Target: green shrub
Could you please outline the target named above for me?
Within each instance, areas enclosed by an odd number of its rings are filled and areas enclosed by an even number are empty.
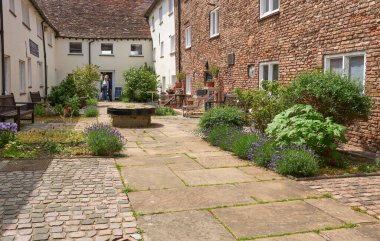
[[[80,68],[73,69],[72,76],[75,87],[75,94],[80,97],[88,97],[93,98],[97,97],[98,93],[97,84],[98,84],[101,77],[100,71],[100,67],[95,65],[87,65]]]
[[[159,107],[157,108],[156,108],[155,112],[157,116],[175,116],[176,114],[176,113],[172,108],[162,107],[164,108]]]
[[[16,140],[12,141],[5,145],[4,150],[3,148],[2,156],[5,158],[19,159],[30,158],[36,158],[39,152],[38,148],[33,148],[33,147],[22,144],[20,141]]]
[[[124,97],[126,97],[128,101],[144,102],[148,102],[152,101],[152,95],[146,92],[153,91],[157,91],[159,82],[158,81],[158,77],[154,71],[150,68],[146,66],[138,68],[133,67],[124,73],[125,85],[123,92]],[[158,95],[157,94],[153,97],[156,99]]]
[[[45,107],[39,104],[37,104],[36,106],[35,104],[34,112],[36,116],[44,116],[46,114]]]
[[[339,141],[344,142],[345,138],[344,134],[346,130],[344,126],[334,123],[331,118],[324,118],[321,114],[314,110],[312,106],[308,105],[296,105],[291,108],[281,113],[275,117],[272,123],[268,125],[266,132],[272,138],[280,145],[305,145],[318,152],[322,152],[331,150],[335,150]]]
[[[276,153],[277,149],[277,147],[275,143],[270,139],[264,136],[260,136],[257,141],[257,142],[253,143],[251,147],[248,152],[248,158],[249,160],[253,160],[257,165],[264,167],[269,167],[269,166],[273,159],[272,159]]]
[[[74,83],[74,81],[72,75],[68,75],[59,85],[52,87],[52,88],[51,92],[48,97],[48,100],[55,106],[60,104],[63,105],[67,99],[72,98],[76,93],[76,89]]]
[[[69,98],[65,101],[63,105],[64,109],[64,114],[66,117],[79,116],[80,102],[80,101],[77,95],[73,95],[75,96]]]
[[[372,164],[363,164],[358,167],[358,171],[364,173],[373,173],[377,171],[378,169],[378,167],[376,165]]]
[[[378,167],[380,167],[380,157],[377,157],[375,160],[375,165]]]
[[[244,114],[239,108],[235,107],[222,107],[218,108],[214,108],[209,110],[204,113],[200,120],[199,125],[199,126],[202,132],[203,131],[211,130],[217,126],[222,125],[241,127],[244,125]]]
[[[0,148],[4,147],[7,144],[15,139],[15,136],[13,132],[9,130],[1,130],[0,133]]]
[[[242,133],[236,127],[232,127],[227,125],[219,125],[221,126],[216,126],[208,135],[208,142],[215,146],[219,146],[222,150],[232,151],[233,144],[236,139]]]
[[[98,156],[110,156],[114,155],[122,150],[124,145],[124,138],[119,131],[114,128],[110,126],[106,125],[99,123],[101,124],[96,124],[86,129],[87,139],[87,145],[92,154]]]
[[[246,116],[246,122],[255,127],[258,131],[264,132],[270,122],[271,123],[275,116],[284,110],[285,108],[283,101],[280,95],[281,89],[278,82],[274,82],[262,81],[262,89],[257,89],[253,90],[243,91],[239,88],[235,90],[235,95],[239,101],[239,105],[245,110]]]
[[[258,141],[259,137],[258,135],[250,134],[242,134],[237,137],[232,145],[232,150],[234,154],[243,159],[248,159],[249,151],[251,148],[253,143],[255,143]]]
[[[96,98],[90,98],[86,100],[86,104],[90,106],[96,106],[98,102]]]
[[[291,148],[285,148],[282,152],[281,150],[280,156],[276,162],[276,168],[279,173],[285,175],[291,175],[297,177],[303,177],[312,176],[316,175],[319,171],[319,165],[320,161],[318,157],[313,153],[313,151],[308,149],[304,147],[295,147]]]
[[[55,142],[54,142],[49,141],[45,143],[44,146],[49,153],[52,154],[59,154],[63,152],[64,150],[64,146],[62,144]]]
[[[95,107],[91,108],[87,108],[84,113],[85,117],[97,117],[99,114],[99,112],[97,108]]]
[[[326,73],[319,71],[314,71],[316,72],[305,73],[296,78],[286,89],[283,94],[284,98],[289,106],[296,104],[305,104],[313,106],[315,109],[325,117],[331,117],[336,122],[345,125],[359,118],[367,118],[373,106],[373,99],[363,94],[363,87],[356,81],[352,81],[347,78],[334,73]]]

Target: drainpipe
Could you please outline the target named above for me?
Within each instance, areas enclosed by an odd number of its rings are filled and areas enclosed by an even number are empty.
[[[42,38],[43,42],[43,48],[44,66],[45,84],[44,92],[45,96],[45,99],[48,95],[48,80],[47,63],[46,45],[45,30],[45,24],[44,26],[45,21],[43,21],[42,20],[41,25],[43,32]]]
[[[179,72],[182,71],[182,56],[181,46],[182,48],[181,41],[181,0],[178,0],[178,64]]]
[[[2,68],[1,77],[2,95],[5,95],[5,90],[6,86],[5,79],[5,59],[4,40],[4,26],[3,21],[4,23],[3,10],[3,3],[1,0],[0,9],[0,14],[1,22],[0,26],[1,42],[1,70]]]
[[[88,59],[89,65],[93,64],[91,62],[91,44],[96,41],[92,40],[90,41],[89,42],[89,61]]]

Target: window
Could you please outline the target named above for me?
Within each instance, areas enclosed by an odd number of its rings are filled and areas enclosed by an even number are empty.
[[[260,17],[264,17],[269,15],[271,14],[279,11],[280,4],[280,0],[260,0]]]
[[[187,75],[186,76],[186,93],[187,95],[191,95],[191,75],[189,74]]]
[[[173,86],[174,88],[176,81],[176,75],[172,75],[171,78],[171,86]]]
[[[162,92],[166,92],[166,77],[162,77]]]
[[[153,48],[153,54],[152,52],[153,57],[153,61],[156,61],[156,48]]]
[[[155,29],[155,20],[154,16],[152,16],[151,21],[151,25],[153,32]]]
[[[142,44],[132,44],[131,46],[131,50],[130,55],[133,56],[142,56],[143,52],[142,51]]]
[[[82,43],[80,42],[70,42],[69,45],[69,53],[72,54],[82,54]]]
[[[32,67],[31,58],[28,58],[28,71],[27,69],[28,73],[28,86],[30,89],[33,85],[32,72]]]
[[[164,56],[164,42],[161,42],[160,47],[160,57],[163,58]]]
[[[169,15],[173,13],[174,11],[174,0],[168,0]]]
[[[278,62],[265,62],[260,64],[260,71],[259,75],[260,77],[260,81],[266,80],[271,81],[278,81],[279,79],[279,66]]]
[[[325,59],[325,71],[332,71],[339,74],[343,76],[347,76],[350,80],[354,80],[359,82],[363,87],[365,83],[365,53],[361,52],[356,53],[352,53],[326,56]]]
[[[15,14],[15,0],[9,0],[9,10],[13,13]]]
[[[44,85],[44,77],[43,66],[42,62],[37,62],[37,68],[39,79],[40,87],[43,87]]]
[[[163,21],[163,10],[161,6],[159,9],[159,17],[160,25]]]
[[[53,34],[49,31],[47,35],[47,41],[48,45],[52,47],[53,43]]]
[[[170,53],[175,53],[176,49],[175,51],[175,36],[173,35],[171,36],[170,37]]]
[[[185,30],[185,48],[190,48],[191,46],[191,27],[187,27]]]
[[[104,55],[113,55],[113,44],[111,43],[102,43],[101,46],[101,54]]]
[[[30,28],[30,21],[29,12],[29,8],[23,1],[22,4],[22,14],[23,24],[29,28]]]
[[[43,30],[41,21],[37,18],[36,22],[37,26],[37,36],[41,38],[43,38]]]
[[[8,56],[5,57],[5,63],[4,61],[5,65],[5,92],[6,94],[10,94],[11,90],[10,92],[11,76],[11,68],[10,57]]]
[[[20,60],[19,63],[19,85],[20,91],[21,93],[25,93],[25,80],[26,70],[25,61]]]
[[[218,8],[214,10],[210,13],[210,37],[214,37],[219,35],[219,8]]]

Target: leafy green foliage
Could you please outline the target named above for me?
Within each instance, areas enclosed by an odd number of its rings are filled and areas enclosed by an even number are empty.
[[[74,83],[74,81],[72,75],[68,75],[59,85],[52,87],[52,89],[50,94],[48,97],[49,101],[51,101],[54,106],[59,104],[63,105],[66,101],[68,99],[73,97],[76,93],[76,89]]]
[[[34,112],[36,116],[44,116],[46,114],[45,107],[39,104],[37,104],[36,106],[35,104]]]
[[[64,145],[63,145],[60,143],[49,141],[47,142],[46,142],[44,146],[45,148],[49,153],[50,154],[59,154],[63,152],[64,150]]]
[[[156,115],[159,116],[175,116],[176,114],[176,113],[172,108],[162,107],[164,108],[158,107],[157,107],[155,111]]]
[[[129,101],[144,102],[148,102],[152,100],[152,95],[146,92],[152,91],[156,92],[159,84],[158,77],[154,71],[150,68],[146,66],[138,68],[132,67],[124,73],[125,83],[123,94],[127,99]],[[153,97],[157,98],[157,94]]]
[[[80,97],[86,97],[95,98],[98,94],[97,84],[98,84],[101,77],[100,72],[100,67],[95,65],[86,65],[86,66],[79,68],[74,69],[73,73],[72,71],[72,76],[76,91],[75,94]]]
[[[87,108],[84,113],[85,117],[97,117],[99,114],[99,112],[97,108],[95,107],[90,107],[92,108]]]
[[[259,138],[259,136],[258,135],[250,134],[246,134],[242,133],[242,134],[238,136],[232,144],[232,150],[234,154],[243,159],[248,159],[249,151],[252,146],[252,144],[257,142]]]
[[[12,131],[8,130],[1,130],[0,133],[0,148],[4,147],[7,144],[12,141],[14,141],[15,137],[14,133]]]
[[[63,105],[64,111],[63,109],[64,116],[69,117],[75,116],[79,116],[80,102],[80,101],[77,95],[74,95],[74,96],[67,99]]]
[[[218,108],[215,108],[211,109],[204,113],[204,114],[201,118],[199,124],[201,131],[205,131],[210,130],[220,125],[225,125],[229,126],[242,127],[244,124],[244,114],[239,108],[235,107],[222,107]]]
[[[212,129],[210,133],[208,135],[208,142],[215,146],[219,146],[222,150],[232,151],[233,144],[235,140],[239,137],[241,133],[239,129],[235,127],[232,127],[228,125],[219,125]]]
[[[6,144],[3,150],[2,155],[4,158],[18,159],[31,158],[36,158],[39,152],[39,148],[34,148],[30,146],[22,144],[20,141],[17,140],[9,142],[7,145]]]
[[[291,108],[281,113],[275,117],[272,123],[268,125],[266,132],[271,137],[280,145],[305,145],[318,152],[323,152],[327,150],[335,150],[339,141],[344,142],[345,138],[344,134],[346,130],[344,126],[334,123],[331,118],[324,118],[321,114],[314,110],[312,106],[308,105],[296,105]]]
[[[303,177],[312,176],[316,175],[319,171],[319,165],[320,161],[318,157],[311,151],[302,146],[298,148],[286,148],[280,153],[281,157],[277,160],[276,165],[277,170],[280,174],[287,175],[291,175],[297,177]]]
[[[376,165],[372,164],[363,164],[358,167],[358,171],[364,173],[373,173],[377,171],[378,169],[378,167]]]
[[[90,98],[86,100],[86,104],[90,106],[96,106],[98,102],[96,98]]]
[[[345,125],[359,118],[364,118],[368,117],[373,106],[373,99],[363,94],[363,87],[356,81],[352,81],[347,78],[334,73],[326,73],[319,71],[314,71],[316,72],[305,73],[296,78],[285,90],[283,94],[287,106],[291,106],[294,104],[306,104],[312,106],[325,117],[331,117],[336,122]]]
[[[264,167],[268,167],[273,160],[273,158],[276,153],[277,149],[276,143],[274,142],[270,139],[266,137],[260,137],[257,142],[253,143],[249,151],[248,152],[248,158],[249,160],[253,160],[257,165]]]
[[[119,131],[114,128],[110,126],[106,125],[99,123],[101,124],[96,124],[86,129],[87,139],[87,145],[92,154],[98,156],[111,156],[119,152],[123,149],[124,144],[123,142],[124,138]]]
[[[255,127],[258,131],[264,132],[270,122],[271,123],[275,116],[284,110],[285,108],[284,104],[280,95],[282,90],[277,82],[262,81],[262,89],[251,90],[243,91],[239,88],[235,90],[235,95],[239,101],[239,105],[245,110],[246,114],[246,122]]]

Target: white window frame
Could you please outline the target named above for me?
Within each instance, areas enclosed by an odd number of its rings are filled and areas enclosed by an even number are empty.
[[[15,15],[16,14],[15,1],[16,0],[9,0],[9,10]]]
[[[6,94],[10,94],[11,92],[11,61],[10,56],[5,56],[5,74],[5,92]]]
[[[161,79],[162,87],[161,85],[162,89],[162,92],[166,92],[167,88],[166,77],[164,76],[162,76],[162,81]]]
[[[27,65],[28,83],[28,88],[32,88],[33,86],[33,79],[32,66],[32,62],[31,58],[29,58],[27,59],[27,63],[28,67]]]
[[[40,61],[38,61],[37,64],[37,68],[39,81],[40,87],[44,87],[44,78],[43,63]]]
[[[170,53],[173,54],[176,52],[175,39],[175,35],[171,35],[170,38]]]
[[[101,52],[101,55],[110,55],[110,56],[114,55],[114,47],[113,43],[101,43],[101,50],[100,48]],[[112,46],[112,48],[111,52],[107,51],[103,51],[102,48],[103,46],[107,46],[106,45]]]
[[[219,8],[217,8],[210,12],[209,21],[210,19],[210,38],[216,37],[220,35],[220,21]]]
[[[25,81],[26,75],[26,65],[25,61],[21,60],[19,60],[19,85],[20,93],[24,94],[25,92],[26,94],[26,85]]]
[[[83,53],[83,43],[81,42],[69,42],[69,54],[72,55],[82,55]],[[81,44],[81,52],[72,52],[71,49],[71,44]]]
[[[191,93],[191,86],[192,78],[190,74],[187,74],[185,80],[186,78],[186,93],[187,95],[191,95],[192,91]]]
[[[47,37],[47,42],[50,47],[54,46],[53,45],[53,34],[49,31],[48,30]]]
[[[23,24],[29,28],[30,28],[30,12],[29,14],[30,9],[28,5],[27,5],[23,0],[21,4],[22,6],[22,20]]]
[[[139,57],[143,56],[143,46],[142,44],[134,43],[135,44],[131,44],[130,47],[131,47],[130,52],[130,56],[135,57],[137,57],[135,56]],[[138,54],[134,53],[138,51],[132,51],[132,46],[137,46],[137,45],[141,46],[141,53],[136,53]]]
[[[280,75],[279,62],[280,61],[271,61],[269,62],[264,62],[260,63],[259,68],[259,76],[260,84],[261,86],[261,82],[265,79],[263,79],[264,75],[264,66],[268,66],[268,81],[274,81],[273,78],[273,67],[274,65],[278,65],[278,79]],[[278,81],[280,80],[275,80]]]
[[[160,46],[160,57],[163,58],[165,53],[165,46],[164,41],[161,41]]]
[[[342,71],[340,74],[349,78],[349,59],[352,57],[363,57],[364,59],[363,81],[363,83],[362,81],[363,89],[365,88],[366,80],[366,66],[367,62],[366,57],[366,52],[352,52],[350,53],[345,53],[329,55],[325,55],[324,58],[324,71],[326,72],[330,71],[330,61],[331,59],[335,59],[342,58]]]
[[[171,78],[171,86],[174,87],[177,79],[177,76],[176,75],[172,75]]]
[[[155,31],[155,18],[156,17],[152,16],[151,21],[152,31]]]
[[[159,19],[161,25],[163,22],[163,6],[162,6],[160,7],[159,8]]]
[[[186,28],[185,31],[185,48],[187,49],[191,48],[192,44],[191,46],[191,26],[190,26]]]
[[[37,17],[36,21],[37,29],[37,36],[42,39],[43,37],[43,32],[42,23]]]
[[[154,63],[156,60],[156,48],[153,48],[153,53],[152,51],[153,58]]]
[[[278,7],[277,9],[273,9],[273,1],[275,0],[260,0],[260,18],[263,18],[269,15],[276,13],[280,11],[281,1],[282,0],[278,0]],[[265,11],[266,5],[266,1],[270,2],[269,3],[268,11],[266,13]]]
[[[168,4],[169,14],[170,15],[174,13],[174,0],[168,0]]]

